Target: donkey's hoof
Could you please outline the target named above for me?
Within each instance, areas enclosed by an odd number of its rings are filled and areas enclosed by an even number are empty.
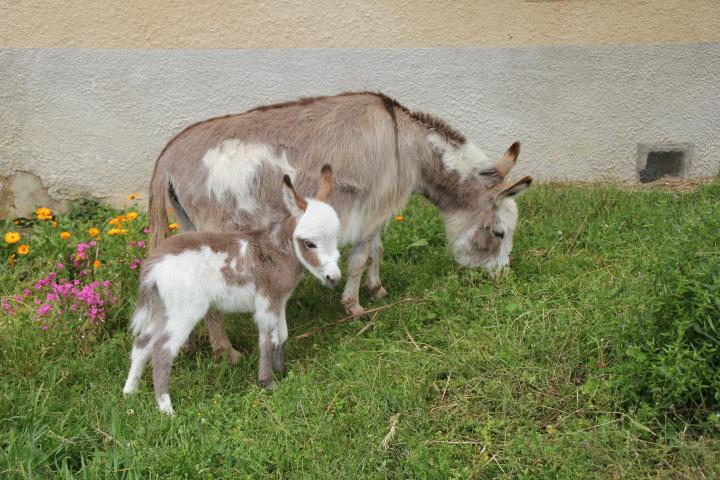
[[[276,383],[275,383],[273,378],[269,378],[271,379],[260,379],[258,380],[258,384],[263,388],[267,390],[272,391],[276,388]]]
[[[348,303],[344,305],[347,313],[352,316],[362,315],[365,311],[365,309],[358,303]]]
[[[374,300],[379,300],[385,298],[388,294],[387,290],[381,285],[377,285],[379,286],[371,287],[367,286],[371,296]]]
[[[243,355],[232,347],[228,349],[221,350],[215,353],[215,358],[225,358],[230,365],[234,365],[239,363],[242,359]]]

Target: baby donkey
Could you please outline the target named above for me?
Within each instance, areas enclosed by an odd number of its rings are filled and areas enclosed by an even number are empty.
[[[341,275],[338,264],[339,254],[337,247],[340,222],[334,209],[326,203],[332,191],[332,173],[329,165],[322,167],[319,191],[314,199],[304,198],[295,191],[289,176],[284,175],[282,188],[283,198],[290,215],[278,219],[262,230],[250,232],[218,233],[187,232],[168,238],[148,257],[143,266],[136,310],[131,322],[131,329],[136,338],[131,353],[131,365],[123,392],[127,395],[136,391],[145,365],[152,354],[154,391],[159,409],[164,413],[173,414],[168,388],[171,363],[195,326],[212,307],[225,312],[252,312],[259,331],[259,383],[268,388],[274,388],[273,371],[284,372],[283,344],[288,336],[285,312],[286,303],[302,276],[304,267],[327,286],[337,285]]]

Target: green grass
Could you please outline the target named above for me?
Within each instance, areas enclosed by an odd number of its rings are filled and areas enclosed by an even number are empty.
[[[684,406],[659,404],[632,380],[648,366],[627,351],[642,342],[659,297],[658,284],[678,253],[692,251],[700,265],[719,256],[720,183],[684,194],[593,186],[581,188],[551,185],[535,187],[519,200],[521,217],[512,258],[512,275],[492,283],[482,273],[457,267],[447,249],[440,217],[432,206],[417,198],[408,205],[403,223],[393,221],[384,236],[383,281],[391,296],[381,305],[412,297],[419,301],[391,306],[370,319],[363,318],[329,327],[303,339],[292,338],[343,317],[339,288],[331,292],[307,277],[288,304],[289,339],[286,349],[289,373],[271,394],[256,387],[257,361],[256,332],[248,316],[229,317],[232,342],[247,355],[237,367],[213,359],[207,339],[200,335],[197,353],[177,359],[170,379],[176,418],[159,415],[147,372],[137,396],[122,398],[131,341],[125,326],[135,300],[136,272],[130,269],[125,237],[103,238],[101,277],[120,285],[119,302],[108,309],[109,319],[82,339],[58,322],[45,333],[27,312],[0,319],[0,477],[5,478],[581,478],[711,478],[720,476],[720,435],[717,402],[698,399],[690,416]],[[12,272],[5,264],[0,277],[0,296],[22,292],[69,251],[46,224],[37,226],[29,257],[19,258]],[[97,218],[81,208],[59,225],[75,232],[108,219],[110,211]],[[141,238],[142,215],[129,229],[132,238]],[[419,239],[428,244],[408,247]]]

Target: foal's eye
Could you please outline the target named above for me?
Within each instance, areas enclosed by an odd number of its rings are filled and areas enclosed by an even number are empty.
[[[505,235],[505,233],[501,231],[495,231],[493,230],[492,232],[494,236],[498,238],[503,239]]]
[[[310,249],[314,249],[318,247],[312,242],[310,241],[304,241],[304,245],[308,248]]]

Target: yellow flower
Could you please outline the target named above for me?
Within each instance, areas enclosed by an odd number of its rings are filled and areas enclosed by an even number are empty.
[[[17,253],[21,255],[27,255],[29,252],[29,246],[25,244],[21,244],[17,249]]]
[[[123,235],[127,233],[127,231],[126,229],[118,228],[112,228],[106,233],[111,236],[118,235]]]
[[[126,218],[131,221],[136,219],[138,217],[138,213],[134,211],[132,211],[125,214]]]
[[[11,231],[12,232],[7,232],[4,237],[5,242],[9,244],[12,244],[18,242],[21,238],[21,237],[20,233]]]
[[[67,240],[71,237],[71,233],[67,231],[64,231],[60,233],[60,235],[61,239],[66,240]]]
[[[400,215],[396,215],[395,218],[396,221],[401,222],[404,220],[404,216],[399,214]]]
[[[39,220],[51,220],[52,218],[52,213],[51,209],[44,207],[40,207],[35,211],[36,215]]]
[[[101,261],[97,259],[93,262],[93,268],[97,269],[98,268],[101,266]]]
[[[171,231],[173,231],[177,229],[177,224],[174,222],[168,225],[168,226]]]
[[[99,235],[100,231],[96,228],[92,227],[88,229],[88,233],[91,237],[95,237]]]
[[[16,255],[15,254],[11,254],[8,258],[8,262],[11,268],[13,268],[15,263],[15,259]]]
[[[126,198],[129,200],[134,200],[138,198],[140,194],[138,193],[132,193]]]

